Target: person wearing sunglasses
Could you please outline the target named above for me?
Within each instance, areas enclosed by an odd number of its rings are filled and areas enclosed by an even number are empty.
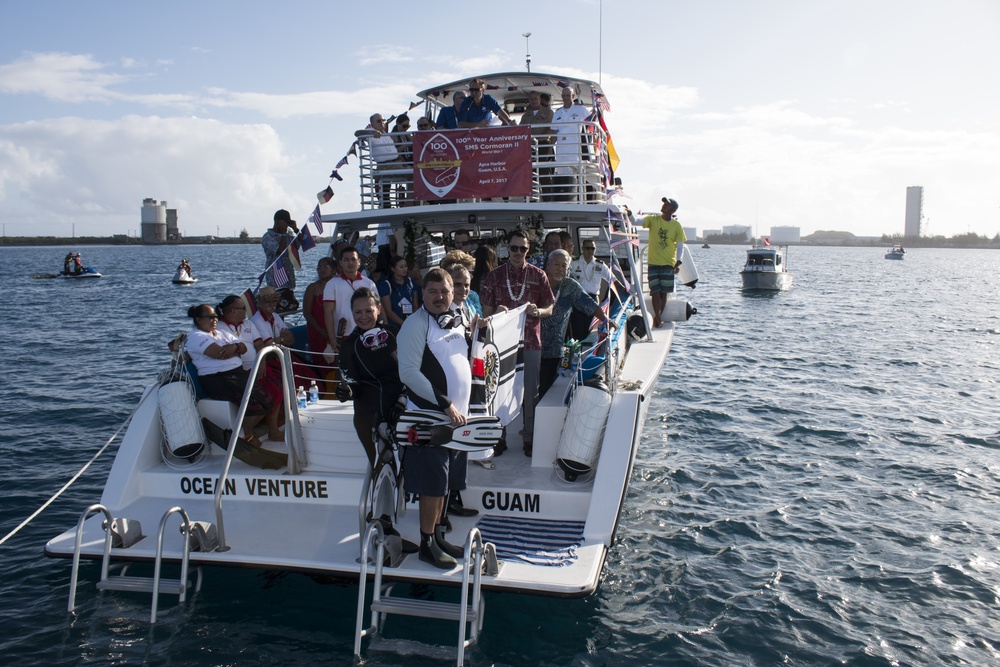
[[[524,394],[522,411],[524,424],[522,438],[525,456],[532,456],[535,403],[539,384],[539,371],[541,359],[541,320],[552,315],[554,296],[545,272],[525,261],[529,246],[526,233],[516,228],[510,235],[508,242],[509,260],[489,274],[483,282],[480,299],[484,316],[527,305],[524,333]]]
[[[193,319],[194,328],[187,334],[186,349],[197,371],[201,387],[207,398],[240,404],[249,379],[249,373],[243,369],[242,355],[248,351],[244,343],[227,330],[217,328],[219,317],[214,307],[209,304],[202,304],[189,308],[187,315]],[[250,444],[258,447],[263,443],[253,434],[253,428],[273,409],[273,403],[261,385],[255,383],[243,422],[244,439]]]
[[[381,302],[377,293],[367,287],[361,287],[354,292],[350,301],[355,327],[340,346],[339,365],[342,379],[336,391],[337,399],[343,402],[354,398],[354,425],[370,463],[374,467],[378,455],[373,432],[378,423],[384,420],[403,392],[403,386],[399,380],[396,336],[392,332],[380,326]]]
[[[485,93],[486,84],[484,79],[476,78],[469,82],[469,96],[463,103],[458,116],[458,127],[464,128],[489,127],[491,118],[495,115],[505,125],[514,127],[515,123],[507,113],[491,95]]]
[[[399,334],[399,377],[407,389],[407,407],[441,411],[455,427],[466,424],[472,388],[472,375],[469,360],[470,343],[461,313],[453,308],[454,285],[451,275],[439,268],[433,268],[423,277],[422,308],[404,321]],[[420,560],[442,569],[454,568],[464,549],[446,541],[444,523],[446,503],[449,493],[450,450],[444,447],[426,446],[407,446],[403,461],[407,492],[419,495]]]

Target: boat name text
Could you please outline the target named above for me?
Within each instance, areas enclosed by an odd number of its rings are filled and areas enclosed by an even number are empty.
[[[535,513],[540,513],[540,498],[539,494],[528,494],[505,492],[484,491],[482,495],[482,505],[487,510],[497,509],[503,511],[515,511]]]
[[[307,480],[256,478],[244,478],[246,495],[255,496],[293,498],[328,498],[327,480]],[[185,494],[206,495],[214,495],[217,489],[217,477],[185,477],[180,479],[180,491]],[[233,479],[226,479],[223,495],[239,495],[237,481]]]

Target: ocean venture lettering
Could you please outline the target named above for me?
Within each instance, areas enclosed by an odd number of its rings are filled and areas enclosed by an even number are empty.
[[[261,496],[283,498],[312,498],[323,499],[328,498],[327,480],[306,480],[254,478],[244,478],[247,493],[252,496]],[[181,477],[180,484],[181,492],[185,494],[206,495],[211,495],[215,494],[217,479],[212,477]],[[238,488],[235,479],[226,479],[224,495],[237,495]]]
[[[534,513],[540,513],[540,498],[539,494],[528,494],[504,492],[485,491],[482,496],[482,503],[484,508],[488,510],[495,509],[503,511],[516,511]]]

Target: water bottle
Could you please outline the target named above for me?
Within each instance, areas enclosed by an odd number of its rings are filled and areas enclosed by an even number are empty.
[[[300,386],[297,391],[297,401],[299,410],[304,410],[307,406],[307,398],[306,393],[304,387]]]
[[[308,394],[309,398],[309,403],[317,403],[319,399],[319,393],[317,384],[314,379],[311,383]]]

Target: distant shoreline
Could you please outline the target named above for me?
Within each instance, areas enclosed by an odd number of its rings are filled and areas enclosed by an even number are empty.
[[[0,247],[100,246],[148,246],[152,247],[206,245],[259,245],[260,237],[238,238],[216,238],[206,241],[203,236],[197,239],[152,243],[143,243],[140,239],[130,238],[124,243],[119,237],[18,237],[6,236],[0,238]],[[899,243],[908,248],[952,248],[975,249],[1000,249],[1000,242],[992,240],[973,243],[951,239],[922,239],[897,239],[875,242],[867,241],[863,242],[840,239],[833,239],[826,241],[803,241],[796,243],[774,245],[787,245],[797,247],[861,247],[884,248]],[[750,246],[751,242],[708,241],[709,246]],[[329,237],[316,237],[317,244],[329,244]],[[703,245],[705,241],[687,241],[692,247]]]

